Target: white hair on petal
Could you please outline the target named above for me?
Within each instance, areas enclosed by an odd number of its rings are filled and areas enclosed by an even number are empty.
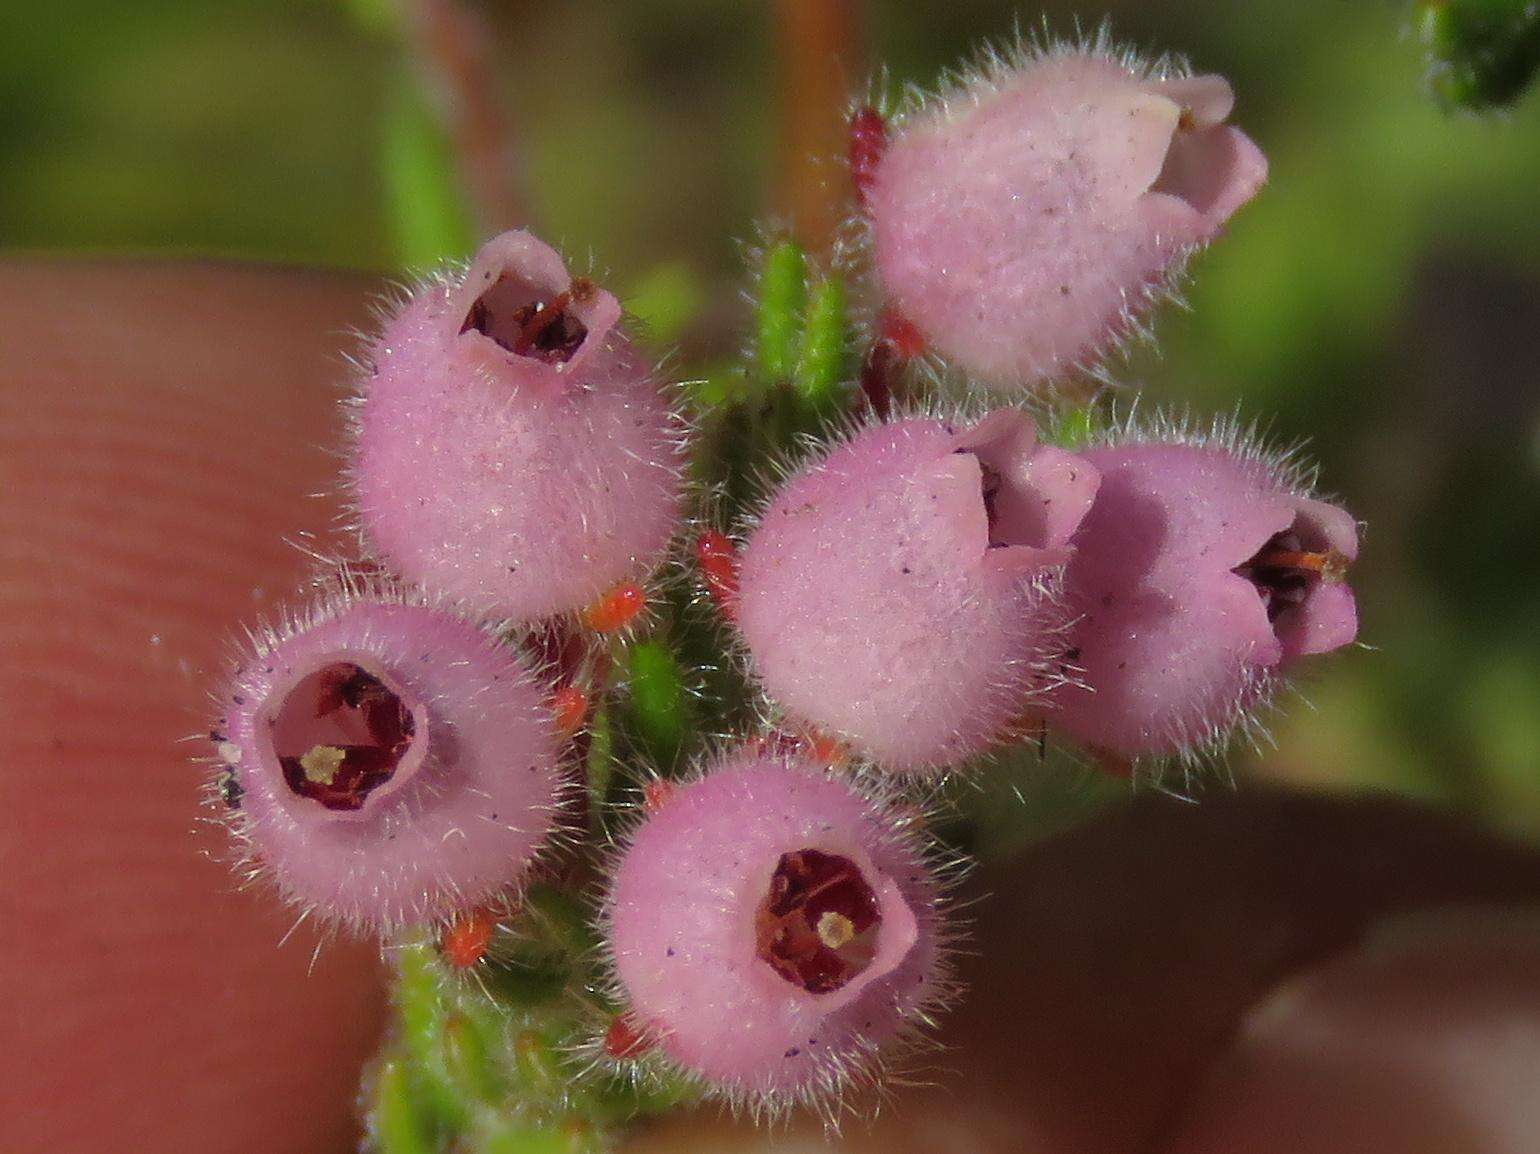
[[[389,324],[404,310],[427,294],[438,294],[446,299],[463,283],[472,263],[467,259],[449,259],[432,268],[388,283],[370,304],[376,331],[350,330],[356,342],[354,350],[342,354],[350,369],[341,403],[344,418],[342,443],[331,451],[342,463],[336,494],[339,499],[336,529],[352,541],[356,554],[366,562],[388,567],[369,539],[359,504],[356,463],[362,427],[361,412],[366,402],[370,379],[379,371],[377,350]],[[697,432],[684,383],[669,371],[675,361],[672,351],[666,351],[652,364],[646,379],[666,401],[664,440],[668,453],[662,464],[679,485],[679,525],[684,524],[687,501],[688,458]],[[679,542],[679,528],[657,557],[637,558],[637,580],[646,586],[668,563]],[[637,318],[625,312],[606,338],[635,335],[642,327]],[[650,620],[645,616],[624,626],[619,634],[626,638],[645,630]],[[597,260],[590,249],[586,276],[596,280]],[[486,366],[477,366],[474,371],[485,384],[492,380]],[[577,611],[554,616],[576,621]]]
[[[930,1036],[938,1017],[961,996],[953,962],[965,928],[951,893],[972,866],[964,856],[943,846],[924,831],[934,800],[924,807],[888,774],[818,766],[783,751],[770,750],[771,755],[848,786],[865,801],[885,841],[925,867],[934,885],[934,898],[925,913],[936,938],[936,957],[924,1000],[911,1009],[899,1035],[880,1043],[858,1038],[852,1053],[820,1055],[820,1070],[811,1084],[789,1093],[751,1084],[713,1084],[670,1061],[656,1046],[636,1057],[617,1059],[605,1052],[602,1038],[614,1016],[607,1006],[627,1007],[628,999],[609,945],[612,935],[611,880],[647,814],[638,804],[629,822],[609,837],[596,893],[599,910],[599,965],[603,975],[602,1004],[593,1005],[593,1021],[586,1038],[570,1051],[583,1065],[583,1076],[604,1075],[638,1088],[659,1089],[685,1081],[703,1098],[717,1102],[734,1118],[746,1116],[757,1123],[780,1124],[798,1107],[815,1112],[830,1132],[837,1132],[844,1119],[864,1116],[850,1099],[864,1090],[885,1096],[888,1083],[908,1072],[919,1073],[919,1057],[940,1047]],[[655,782],[682,789],[703,778],[720,762],[751,740],[775,741],[773,730],[746,737],[724,736],[678,778],[665,778],[646,765],[632,768],[643,779],[639,793]]]
[[[1020,398],[1009,404],[999,397],[975,395],[958,401],[930,396],[902,403],[885,419],[849,411],[825,427],[822,438],[806,435],[774,455],[753,475],[755,495],[729,535],[740,552],[753,534],[780,488],[795,475],[822,467],[831,456],[865,432],[880,425],[891,427],[907,420],[929,420],[962,427],[974,423],[990,411],[1009,409],[1024,413],[1036,423],[1043,423],[1043,403],[1037,398]],[[1055,570],[1029,577],[1033,605],[1040,619],[1039,641],[1031,653],[1012,661],[994,677],[979,705],[987,710],[999,706],[1003,696],[1012,713],[1035,708],[1051,709],[1050,691],[1066,683],[1078,683],[1075,666],[1064,658],[1073,622],[1057,611],[1063,602],[1062,572]],[[754,668],[753,657],[737,628],[726,629],[727,654],[752,689],[763,726],[801,730],[801,722],[785,713],[764,688]],[[970,773],[988,760],[988,750],[959,761],[916,766],[915,777],[944,773]],[[1001,732],[995,745],[1014,743],[1021,738],[1021,727],[1011,726]],[[859,742],[838,730],[818,731],[847,744],[859,755]],[[1024,679],[1031,687],[1022,690]]]
[[[850,116],[865,107],[875,108],[894,133],[923,118],[955,119],[1006,88],[1020,73],[1043,63],[1071,57],[1089,57],[1115,65],[1136,79],[1157,81],[1192,76],[1192,67],[1183,55],[1166,53],[1150,56],[1115,42],[1108,17],[1086,32],[1077,19],[1069,36],[1055,32],[1046,16],[1025,30],[1018,15],[1011,36],[1002,43],[982,41],[964,64],[945,69],[930,88],[906,81],[895,96],[886,66],[869,79],[864,96],[849,104]],[[1062,389],[1115,387],[1110,364],[1125,364],[1136,348],[1154,344],[1153,314],[1165,305],[1186,311],[1190,306],[1183,292],[1191,259],[1208,246],[1196,243],[1177,252],[1157,277],[1121,294],[1123,305],[1099,341],[1078,358],[1056,355],[1031,382],[996,381],[996,390],[1023,383],[1046,395]],[[929,346],[922,354],[906,362],[901,371],[941,392],[956,394],[986,388]],[[874,289],[878,281],[871,271],[873,238],[866,212],[855,209],[841,224],[837,233],[842,262],[860,273],[857,282]],[[856,323],[869,342],[878,336],[877,317],[883,303],[878,291],[854,297]]]
[[[523,681],[535,686],[545,671],[528,659],[522,643],[525,635],[509,622],[475,617],[454,601],[419,591],[388,576],[340,563],[328,574],[320,574],[313,580],[314,594],[302,604],[281,609],[278,615],[241,628],[241,637],[229,643],[228,671],[219,690],[209,692],[216,719],[204,737],[216,743],[214,754],[192,759],[205,768],[204,802],[217,816],[204,819],[221,825],[230,836],[225,860],[237,877],[239,888],[266,887],[299,913],[288,934],[307,920],[322,926],[325,941],[345,931],[357,937],[367,931],[379,932],[382,946],[412,925],[442,921],[444,902],[427,893],[398,894],[389,902],[376,903],[390,908],[385,918],[365,915],[361,907],[319,915],[311,903],[290,891],[262,860],[254,841],[251,822],[237,795],[231,796],[232,767],[222,755],[227,733],[226,715],[231,705],[258,693],[263,661],[289,639],[331,621],[360,604],[414,606],[448,613],[475,624],[493,644],[512,646],[527,657],[520,663]],[[523,878],[553,854],[573,846],[575,833],[554,820],[549,833],[535,848]],[[551,802],[536,807],[537,812],[558,817],[574,800],[576,785],[562,777]],[[524,878],[486,899],[493,906],[515,902]],[[454,894],[458,888],[452,878],[440,876],[436,883],[444,893]]]
[[[1263,484],[1295,498],[1329,501],[1331,497],[1318,491],[1318,467],[1306,456],[1307,440],[1277,441],[1263,423],[1243,416],[1240,405],[1204,420],[1190,409],[1142,408],[1137,394],[1121,411],[1115,405],[1108,425],[1092,433],[1088,446],[1111,448],[1132,444],[1184,445],[1223,453],[1252,467]],[[1161,790],[1187,797],[1202,779],[1218,770],[1227,774],[1227,755],[1238,745],[1259,754],[1276,745],[1268,724],[1278,712],[1277,698],[1286,690],[1298,691],[1290,677],[1274,669],[1247,667],[1241,692],[1222,714],[1193,721],[1184,719],[1167,727],[1161,736],[1177,753],[1135,758],[1128,765],[1133,776]]]

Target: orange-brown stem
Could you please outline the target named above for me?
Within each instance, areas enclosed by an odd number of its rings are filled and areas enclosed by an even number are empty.
[[[488,45],[493,41],[479,16],[457,0],[408,0],[405,24],[419,64],[442,101],[455,154],[482,233],[490,235],[509,226],[526,215],[517,188],[514,138],[501,109]]]
[[[844,212],[845,181],[830,162],[845,152],[846,123],[844,115],[853,77],[861,76],[865,69],[860,0],[777,0],[775,11],[778,51],[783,183],[779,195],[781,210],[790,218],[799,241],[812,253],[828,252]]]

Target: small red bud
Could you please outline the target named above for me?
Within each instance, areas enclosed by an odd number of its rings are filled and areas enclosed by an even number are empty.
[[[482,961],[486,954],[491,937],[496,927],[496,913],[489,909],[480,908],[458,918],[444,930],[440,937],[439,946],[441,954],[452,967],[461,970],[468,970]]]
[[[617,1060],[629,1060],[639,1057],[651,1049],[654,1043],[629,1014],[621,1014],[612,1021],[604,1036],[603,1047],[607,1055]]]
[[[564,686],[556,691],[553,697],[551,706],[557,731],[564,737],[570,737],[581,728],[586,717],[589,703],[587,694],[575,686]]]
[[[622,628],[634,620],[645,608],[646,596],[641,586],[634,582],[623,582],[613,588],[601,598],[583,611],[582,620],[587,627],[598,632],[613,632]]]
[[[669,800],[675,793],[676,788],[672,782],[660,778],[646,783],[643,789],[643,812],[649,815],[657,813]]]
[[[1101,747],[1089,746],[1087,752],[1097,767],[1109,776],[1122,779],[1130,779],[1134,771],[1134,762],[1132,758],[1118,752]]]
[[[849,752],[843,743],[837,739],[815,730],[808,730],[802,737],[800,744],[805,756],[814,763],[829,768],[836,768],[847,763],[849,759]]]
[[[924,337],[916,326],[890,306],[884,308],[879,317],[879,331],[881,340],[891,346],[894,352],[903,359],[913,359],[925,353],[926,343]]]
[[[848,159],[858,205],[864,209],[870,188],[875,178],[875,171],[885,152],[888,138],[886,121],[878,110],[867,105],[851,116],[848,146]]]
[[[738,590],[738,565],[735,547],[726,535],[715,530],[707,530],[699,536],[696,546],[696,556],[706,588],[717,608],[729,620],[734,620]]]
[[[861,389],[874,414],[880,419],[886,419],[891,409],[902,364],[924,354],[927,346],[923,334],[907,319],[890,307],[885,307],[879,315],[876,336],[867,351],[860,368],[859,381]]]

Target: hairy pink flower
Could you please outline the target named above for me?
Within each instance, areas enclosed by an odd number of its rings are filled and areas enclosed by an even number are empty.
[[[585,278],[571,278],[558,254],[526,232],[510,232],[485,244],[465,275],[427,286],[385,325],[369,356],[374,366],[358,401],[351,472],[358,517],[368,543],[407,579],[487,611],[526,621],[586,607],[618,583],[645,575],[662,555],[678,522],[681,483],[675,417],[644,359],[619,328],[621,309],[612,295]]]
[[[1278,672],[1302,657],[1350,644],[1357,632],[1355,600],[1343,577],[1357,552],[1357,524],[1343,509],[1312,498],[1295,472],[1238,442],[1233,435],[1193,440],[1172,433],[1160,439],[1110,445],[1084,453],[1102,474],[1101,490],[1074,539],[1075,553],[1065,575],[1065,595],[1078,620],[1071,633],[1070,660],[1083,670],[1083,686],[1060,686],[1048,721],[1080,741],[1124,758],[1191,754],[1216,746],[1268,696]]]
[[[743,748],[719,762],[693,783],[665,789],[630,839],[616,866],[605,905],[608,946],[631,1023],[671,1063],[723,1098],[772,1108],[836,1094],[850,1079],[871,1074],[880,1048],[924,1023],[948,991],[940,886],[904,819],[841,780],[809,765]]]
[[[794,719],[842,740],[889,769],[913,771],[948,765],[988,747],[1021,714],[1067,619],[1052,594],[1052,579],[1070,554],[1067,544],[1097,491],[1097,471],[1072,453],[1038,442],[1030,418],[1014,410],[997,410],[970,427],[927,417],[870,426],[791,479],[769,502],[742,554],[736,617],[756,672],[769,696]]]
[[[917,327],[935,353],[986,383],[1004,387],[1030,385],[1092,362],[1112,343],[1131,330],[1135,313],[1161,294],[1191,251],[1214,238],[1228,218],[1266,181],[1266,158],[1244,134],[1224,123],[1234,100],[1228,83],[1218,76],[1161,75],[1099,47],[1023,53],[895,123],[881,161],[865,172],[864,200],[878,278],[893,307]]]
[[[226,714],[212,735],[221,764],[219,785],[236,835],[247,845],[253,868],[270,872],[286,898],[329,919],[384,934],[408,923],[463,911],[517,883],[554,828],[562,789],[555,728],[541,689],[515,652],[473,624],[434,608],[380,595],[341,596],[259,640],[222,699]]]

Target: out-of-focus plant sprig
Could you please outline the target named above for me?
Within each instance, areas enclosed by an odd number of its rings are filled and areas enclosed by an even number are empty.
[[[1523,94],[1540,68],[1540,4],[1534,0],[1428,0],[1419,6],[1418,30],[1428,55],[1430,87],[1446,106],[1479,109],[1509,105]]]
[[[380,1154],[427,1154],[453,1148],[496,1154],[588,1154],[608,1149],[611,1128],[637,1115],[667,1110],[690,1096],[684,1085],[637,1087],[594,1071],[580,1047],[598,1017],[614,1011],[597,987],[587,909],[569,892],[548,885],[532,887],[510,925],[494,937],[489,955],[471,972],[456,971],[426,937],[393,950],[395,1027],[392,1040],[377,1060],[366,1090],[369,1140]]]

